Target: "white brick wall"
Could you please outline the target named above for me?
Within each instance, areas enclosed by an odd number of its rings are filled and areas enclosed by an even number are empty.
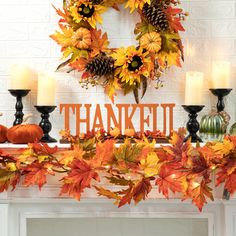
[[[184,24],[187,32],[183,34],[185,45],[186,56],[185,63],[182,69],[174,68],[167,72],[165,76],[165,86],[158,91],[149,86],[148,93],[142,101],[144,103],[154,102],[159,103],[176,102],[177,106],[174,111],[175,119],[174,126],[176,128],[185,124],[187,118],[185,113],[180,106],[184,101],[184,79],[185,71],[192,70],[199,70],[205,72],[205,88],[204,95],[206,107],[202,114],[208,112],[215,103],[215,98],[207,91],[210,75],[211,65],[211,61],[215,59],[231,60],[233,67],[232,80],[234,80],[236,65],[236,17],[235,12],[236,0],[204,0],[200,1],[196,0],[187,1],[183,1],[183,7],[190,12],[190,16]],[[49,70],[53,71],[59,63],[60,56],[60,48],[49,38],[49,34],[53,33],[57,28],[58,17],[55,12],[51,4],[52,3],[58,7],[62,5],[62,0],[10,0],[12,1],[0,0],[0,109],[4,113],[4,117],[0,117],[0,123],[10,126],[14,118],[14,99],[8,94],[7,87],[7,83],[10,65],[24,61],[33,67],[37,70]],[[92,88],[87,91],[81,89],[77,83],[75,74],[70,75],[62,73],[58,73],[57,100],[57,106],[61,103],[82,103],[86,102],[97,103],[108,103],[109,99],[104,94],[102,88]],[[120,14],[112,10],[104,14],[104,22],[103,29],[107,31],[111,42],[111,47],[126,46],[135,43],[133,33],[134,25],[138,16],[130,16],[127,11],[121,11]],[[34,112],[35,116],[31,122],[39,122],[39,116],[34,110],[34,106],[36,102],[36,89],[34,88],[25,100],[25,113]],[[52,116],[54,136],[58,136],[58,131],[63,128],[63,118],[57,110]],[[235,119],[235,91],[227,98],[228,104],[227,109],[232,117],[233,122]],[[132,94],[125,97],[121,94],[116,99],[116,103],[133,103],[135,102]]]

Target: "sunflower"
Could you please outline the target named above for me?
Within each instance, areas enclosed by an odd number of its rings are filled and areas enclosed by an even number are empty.
[[[129,8],[128,7],[130,8],[130,13],[132,13],[135,9],[140,8],[138,9],[142,9],[145,3],[148,3],[150,6],[151,0],[128,0],[125,6],[125,8]]]
[[[132,85],[136,83],[140,83],[141,79],[141,76],[149,77],[150,73],[151,73],[152,65],[150,57],[148,52],[143,52],[143,48],[136,49],[134,46],[131,46],[127,48],[119,48],[113,55],[114,60],[115,58],[115,68],[116,66],[115,76],[117,76],[119,80],[120,79],[122,83],[127,83],[130,85]]]
[[[107,10],[107,8],[103,6],[99,5],[93,5],[92,2],[79,0],[75,3],[69,8],[71,16],[73,17],[73,19],[76,23],[80,23],[81,21],[85,21],[89,23],[93,29],[94,28],[96,27],[96,23],[99,22],[101,25],[102,23],[102,19],[100,15],[101,14]]]

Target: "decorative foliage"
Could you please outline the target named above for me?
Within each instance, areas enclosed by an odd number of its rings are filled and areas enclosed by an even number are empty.
[[[81,81],[82,87],[88,88],[89,83],[93,86],[98,85],[102,85],[109,97],[113,100],[117,90],[123,89],[124,95],[133,91],[137,104],[139,101],[139,96],[138,92],[141,86],[146,86],[147,81],[156,80],[157,84],[155,87],[158,88],[160,83],[160,77],[166,68],[174,65],[181,66],[180,61],[184,59],[183,54],[183,48],[179,34],[179,31],[184,31],[181,21],[185,19],[186,13],[181,9],[176,7],[180,2],[176,0],[163,0],[159,1],[151,0],[120,0],[116,1],[110,0],[64,0],[63,9],[56,9],[57,14],[62,18],[58,21],[60,30],[55,32],[51,37],[62,47],[62,58],[66,60],[58,66],[58,70],[67,65],[71,67],[68,72],[75,70],[82,72]],[[140,21],[136,25],[134,32],[137,36],[138,46],[130,46],[126,48],[109,48],[109,43],[107,33],[102,33],[101,29],[97,29],[97,23],[102,24],[102,19],[101,15],[111,7],[119,12],[119,4],[124,4],[124,7],[130,9],[130,15],[136,10],[140,16]],[[142,98],[147,90],[143,89]]]
[[[61,194],[66,194],[78,200],[81,200],[81,194],[88,188],[94,188],[99,195],[115,200],[115,203],[120,207],[133,201],[136,204],[142,200],[146,199],[151,191],[157,191],[162,194],[168,199],[172,195],[176,193],[184,200],[189,199],[197,206],[200,212],[209,199],[214,200],[211,187],[212,183],[211,177],[212,172],[217,172],[217,181],[216,185],[224,184],[225,189],[231,194],[235,194],[236,188],[236,137],[225,137],[223,143],[218,142],[208,143],[201,148],[198,144],[195,148],[189,140],[185,143],[181,129],[179,133],[174,132],[170,139],[170,146],[165,146],[155,147],[155,140],[149,142],[146,136],[132,144],[130,138],[126,138],[123,144],[116,146],[116,138],[111,136],[109,139],[102,138],[101,132],[97,132],[89,136],[89,134],[83,135],[83,140],[79,137],[71,136],[68,131],[62,134],[71,141],[71,148],[62,152],[58,152],[57,148],[51,148],[46,144],[37,143],[29,144],[29,148],[25,150],[18,156],[14,157],[1,152],[0,157],[0,191],[3,192],[11,187],[14,189],[22,177],[24,186],[38,185],[40,190],[47,181],[47,175],[53,175],[56,173],[63,173]],[[106,189],[99,184],[101,178],[106,179]],[[108,187],[114,185],[118,188],[115,192]],[[114,136],[119,135],[117,131]]]

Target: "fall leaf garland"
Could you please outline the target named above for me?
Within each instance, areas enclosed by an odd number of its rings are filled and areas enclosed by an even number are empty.
[[[150,81],[156,81],[156,88],[160,87],[160,77],[167,68],[174,65],[181,67],[180,61],[184,59],[183,52],[183,48],[180,36],[178,31],[185,31],[180,21],[184,20],[187,13],[184,13],[182,9],[177,7],[180,1],[174,0],[120,0],[116,1],[110,0],[97,1],[89,0],[63,0],[63,9],[55,9],[60,18],[59,23],[59,29],[50,37],[57,42],[61,47],[63,62],[58,66],[58,70],[66,66],[70,67],[69,72],[74,70],[82,72],[80,83],[83,87],[87,88],[91,84],[92,86],[99,85],[103,86],[107,95],[113,100],[117,90],[123,90],[124,94],[134,92],[136,102],[139,103],[139,90],[142,86],[142,98],[146,92],[147,84]],[[109,48],[108,35],[97,28],[97,23],[102,24],[102,13],[106,12],[110,7],[119,12],[121,4],[130,10],[130,14],[137,11],[140,16],[140,21],[136,25],[134,32],[136,36],[137,46],[133,46],[117,48]]]
[[[149,141],[144,135],[142,140],[138,140],[134,143],[127,137],[121,146],[116,146],[116,138],[111,138],[106,140],[98,138],[99,132],[93,137],[87,137],[82,141],[77,137],[66,134],[71,143],[71,148],[62,152],[58,152],[57,147],[52,148],[45,144],[41,143],[29,144],[29,147],[17,156],[12,156],[0,151],[0,192],[7,191],[11,186],[13,191],[22,178],[23,186],[38,185],[40,190],[46,183],[48,175],[63,174],[61,181],[62,185],[60,195],[67,195],[78,200],[81,200],[81,194],[88,188],[94,188],[97,192],[97,194],[114,200],[118,207],[129,204],[133,201],[136,204],[143,200],[147,199],[149,194],[152,190],[161,193],[167,199],[173,194],[177,193],[183,200],[190,199],[197,206],[200,212],[209,199],[214,200],[211,187],[212,183],[211,175],[214,171],[217,176],[217,181],[216,185],[224,184],[225,189],[231,194],[235,194],[236,188],[236,137],[226,137],[222,143],[218,142],[208,143],[202,147],[192,145],[190,141],[184,142],[184,138],[181,133],[174,133],[170,139],[170,146],[165,146],[155,147],[155,140]],[[106,179],[107,183],[104,186],[99,183],[101,179]],[[108,187],[113,185],[117,187],[116,192]]]

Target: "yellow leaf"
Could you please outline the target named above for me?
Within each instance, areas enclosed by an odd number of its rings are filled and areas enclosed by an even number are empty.
[[[158,54],[159,60],[160,65],[163,66],[166,64],[167,64],[167,67],[170,67],[174,65],[180,67],[181,67],[180,58],[180,54],[177,52],[170,52],[168,53],[163,51]]]
[[[56,31],[53,35],[49,36],[54,40],[60,45],[63,47],[67,47],[71,45],[71,38],[73,34],[73,30],[72,28],[60,25],[61,31],[62,32]]]
[[[13,172],[17,170],[17,168],[15,164],[16,163],[7,163],[6,168],[8,171]]]
[[[41,155],[37,157],[39,158],[38,159],[39,163],[44,162],[47,158],[48,160],[48,156],[46,155]]]
[[[75,145],[72,150],[66,151],[62,154],[62,158],[60,159],[60,163],[66,165],[66,166],[71,163],[74,159],[82,159],[82,158],[85,153],[78,145]]]
[[[234,148],[234,144],[229,140],[224,139],[224,141],[222,142],[218,142],[216,143],[212,146],[211,147],[217,154],[228,155]]]
[[[150,152],[152,153],[149,153],[145,159],[141,159],[140,164],[141,162],[141,167],[143,168],[145,175],[145,177],[149,177],[157,175],[159,171],[159,167],[161,167],[158,165],[159,159],[156,153],[154,152]]]
[[[21,154],[22,155],[17,156],[17,161],[16,165],[19,165],[21,163],[29,164],[36,160],[37,156],[37,154],[36,156],[34,152],[31,148],[26,150]]]

